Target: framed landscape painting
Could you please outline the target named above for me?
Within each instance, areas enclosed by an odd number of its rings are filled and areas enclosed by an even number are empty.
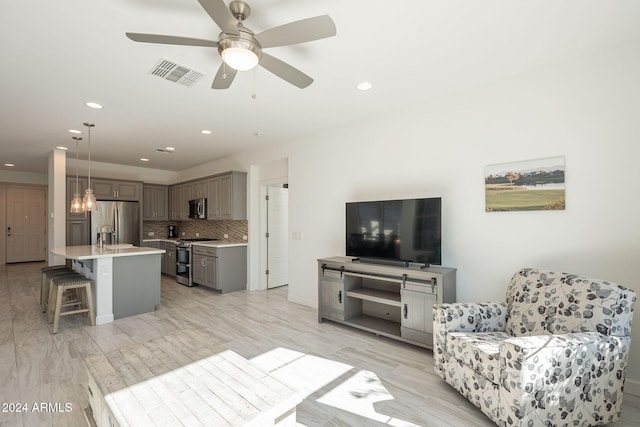
[[[549,158],[491,165],[485,167],[485,195],[487,212],[502,211],[558,210],[565,210],[565,164],[564,157]]]

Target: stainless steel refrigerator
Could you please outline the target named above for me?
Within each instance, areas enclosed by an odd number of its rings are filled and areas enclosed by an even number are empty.
[[[120,244],[125,243],[132,244],[136,246],[140,246],[140,217],[139,202],[131,201],[97,201],[97,211],[91,212],[91,244],[95,245],[101,230],[105,232],[104,244]]]

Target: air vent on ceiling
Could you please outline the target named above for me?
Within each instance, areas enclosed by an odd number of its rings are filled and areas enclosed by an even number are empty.
[[[148,73],[187,87],[191,86],[205,75],[202,73],[185,67],[165,58],[161,58]]]
[[[175,150],[168,149],[164,148],[157,148],[155,151],[157,152],[169,154],[173,154]]]

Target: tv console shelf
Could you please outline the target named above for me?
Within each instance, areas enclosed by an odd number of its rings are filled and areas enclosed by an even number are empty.
[[[455,278],[456,270],[452,268],[411,266],[405,267],[366,263],[350,257],[331,257],[318,260],[318,298],[319,304],[318,321],[329,320],[377,334],[427,348],[432,348],[433,330],[433,304],[444,302],[455,302]]]

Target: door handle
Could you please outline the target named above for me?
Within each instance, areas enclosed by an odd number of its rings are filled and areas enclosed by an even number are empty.
[[[407,319],[408,317],[408,306],[409,305],[405,304],[404,303],[403,312],[404,319]]]
[[[342,303],[342,290],[340,290],[338,294],[338,299],[339,303]]]

